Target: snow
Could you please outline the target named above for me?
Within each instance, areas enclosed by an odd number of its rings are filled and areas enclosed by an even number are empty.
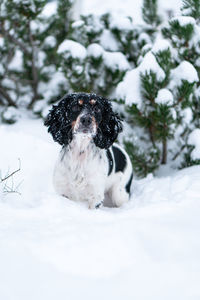
[[[146,73],[150,73],[150,71],[154,72],[156,74],[157,80],[161,81],[164,80],[165,76],[165,74],[163,70],[159,65],[156,60],[155,56],[150,52],[148,52],[145,56],[142,62],[139,67],[140,69],[140,73],[144,74],[145,75]]]
[[[52,47],[52,48],[56,46],[56,38],[53,36],[47,36],[44,41],[45,46]]]
[[[66,78],[62,72],[58,71],[55,70],[54,67],[47,67],[43,69],[43,72],[47,72],[51,77],[50,81],[48,83],[40,82],[39,86],[39,90],[40,92],[43,96],[43,100],[42,100],[44,108],[45,107],[47,102],[52,99],[56,97],[54,96],[57,95],[59,96],[60,92],[60,88],[61,86],[65,86],[67,85]],[[40,101],[38,102],[40,103],[36,102],[34,108],[34,112],[39,112],[40,108],[41,108]],[[46,113],[45,111],[43,117],[46,117]]]
[[[60,45],[58,49],[58,53],[64,54],[65,56],[65,53],[70,53],[70,54],[73,58],[77,58],[81,60],[84,60],[86,56],[87,53],[85,47],[80,44],[80,43],[70,40],[64,40]]]
[[[84,0],[84,4],[82,8],[82,12],[83,14],[94,13],[102,14],[107,13],[114,13],[122,16],[125,15],[125,16],[129,15],[133,17],[134,21],[138,21],[141,22],[141,6],[142,0],[135,1],[129,0],[118,0],[116,4],[116,0],[103,1],[97,0],[93,0],[91,4],[91,0]],[[98,6],[98,11],[97,9]]]
[[[78,28],[84,26],[84,24],[85,24],[83,20],[78,20],[74,22],[73,22],[71,26],[72,26],[73,30],[75,28]]]
[[[116,90],[116,95],[118,99],[124,99],[127,105],[136,104],[139,109],[142,105],[142,98],[140,92],[141,87],[140,86],[140,78],[141,74],[149,74],[151,71],[155,73],[158,80],[161,81],[165,78],[165,74],[161,67],[158,64],[154,55],[153,55],[150,50],[144,57],[142,61],[138,67],[132,70],[127,72],[122,82],[119,83]]]
[[[190,125],[192,121],[193,117],[193,113],[191,109],[192,108],[187,107],[189,108],[186,108],[181,111],[181,115],[182,113],[184,123]]]
[[[16,50],[15,54],[10,63],[9,64],[9,69],[12,69],[18,71],[22,71],[23,69],[23,55],[21,51],[20,50]]]
[[[121,31],[121,30],[126,31],[133,30],[133,26],[131,20],[127,16],[123,16],[119,14],[113,13],[112,12],[110,23],[110,28],[113,29],[117,29]]]
[[[1,284],[0,293],[0,299],[7,300],[13,299],[18,300],[35,299],[39,300],[68,299],[77,300],[81,298],[86,299],[114,299],[118,300],[147,299],[153,300],[168,299],[176,300],[199,299],[200,295],[199,279],[200,273],[200,221],[199,217],[200,209],[200,188],[199,183],[200,165],[179,171],[174,171],[156,178],[151,175],[141,180],[134,179],[131,200],[124,206],[120,208],[104,208],[97,210],[88,210],[87,205],[83,203],[76,203],[55,194],[52,185],[52,172],[60,147],[53,141],[40,120],[28,119],[24,117],[17,123],[10,126],[0,125],[1,146],[0,165],[3,173],[7,172],[8,166],[12,172],[18,167],[18,157],[21,161],[21,171],[14,175],[13,181],[17,185],[21,182],[19,189],[20,194],[9,194],[0,199],[0,280]]]
[[[158,91],[158,94],[155,100],[156,103],[159,104],[163,104],[172,105],[173,103],[173,96],[171,92],[167,89],[162,89]]]
[[[189,42],[189,47],[195,47],[195,51],[199,54],[200,54],[200,29],[198,25],[196,24],[194,27],[194,29],[193,36]],[[198,64],[198,61],[197,62]]]
[[[43,18],[44,17],[48,18],[50,17],[55,13],[56,13],[58,3],[56,2],[58,1],[54,1],[47,3],[44,7],[44,9],[43,9],[41,14]]]
[[[112,33],[111,34],[110,30],[105,29],[101,35],[100,39],[100,43],[105,50],[112,51],[118,51],[118,44]]]
[[[130,69],[130,66],[125,56],[125,55],[120,52],[109,52],[105,51],[103,57],[105,63],[107,67],[114,71],[119,69],[120,70],[125,71]]]
[[[170,86],[172,90],[173,88],[173,86],[176,85],[181,85],[183,80],[185,80],[189,82],[190,83],[198,82],[198,74],[196,70],[193,66],[192,64],[187,61],[184,61],[180,63],[180,65],[173,70],[172,69],[171,76],[171,81]]]
[[[170,21],[173,22],[177,21],[178,22],[180,26],[185,27],[187,27],[185,26],[192,24],[190,25],[195,25],[196,23],[195,19],[193,17],[185,16],[178,16],[176,17],[171,19]]]
[[[143,22],[142,17],[141,8],[143,1],[144,0],[139,0],[135,1],[131,0],[111,0],[107,1],[97,0],[83,0],[82,7],[80,13],[83,14],[96,13],[100,14],[109,13],[114,13],[123,16],[131,16],[133,19],[134,23],[141,23]],[[180,14],[180,8],[182,5],[182,0],[159,0],[158,3],[159,10],[163,14],[165,19],[167,18],[166,14],[169,12],[176,15],[176,14]]]
[[[54,142],[40,120],[25,117],[21,111],[19,122],[11,126],[0,124],[1,145],[0,150],[0,173],[2,177],[18,168],[20,158],[22,169],[7,181],[8,187],[19,192],[5,194],[0,183],[0,300],[56,300],[102,299],[129,300],[137,299],[144,300],[189,300],[200,299],[199,279],[200,275],[200,200],[200,187],[199,182],[200,166],[196,166],[179,171],[161,169],[156,178],[152,174],[141,180],[134,179],[132,187],[132,195],[129,203],[120,208],[102,208],[98,210],[88,210],[86,203],[73,202],[56,194],[53,189],[52,182],[53,167],[61,147]],[[151,51],[145,55],[138,68],[127,72],[122,83],[118,85],[117,92],[119,97],[126,100],[127,104],[142,105],[140,90],[140,73],[155,71],[159,80],[164,79],[164,72],[159,66],[153,54],[168,48],[167,43],[159,39]],[[129,29],[129,20],[121,15],[130,13],[134,20],[141,20],[140,8],[142,0],[117,0],[103,1],[95,0],[84,0],[90,8],[100,13],[115,10],[119,15],[119,19],[112,20],[114,26],[122,26]],[[129,67],[126,58],[114,53],[104,51],[96,44],[91,45],[86,49],[74,41],[66,40],[58,50],[63,54],[70,53],[74,58],[84,59],[87,54],[97,58],[102,54],[108,65],[124,69]],[[65,84],[65,77],[61,72],[57,72],[48,85],[42,83],[38,89],[45,97],[43,102],[38,102],[34,110],[39,112],[56,91],[59,92],[59,84]],[[172,73],[172,80],[180,81],[184,79],[192,83],[198,81],[197,71],[187,62],[183,62]],[[188,143],[195,147],[192,153],[192,159],[200,159],[200,129],[196,129],[190,134]],[[118,45],[105,30],[101,42],[107,51],[118,51]],[[173,99],[171,92],[163,88],[157,95],[156,102],[172,104]],[[159,2],[162,8],[175,9],[179,0],[163,0]],[[55,12],[57,2],[50,2],[45,7],[42,13],[49,17]],[[186,108],[183,112],[185,122],[191,123],[191,110]],[[44,42],[53,47],[53,36]],[[6,112],[8,117],[12,117],[12,108]],[[49,106],[42,113],[46,116]],[[50,66],[46,70],[53,74]],[[18,63],[14,62],[14,66],[20,67]]]
[[[125,55],[120,52],[112,52],[104,51],[104,49],[99,45],[94,43],[94,44],[89,45],[87,49],[87,55],[96,58],[102,57],[107,68],[108,67],[110,69],[114,71],[117,70],[125,71],[131,68],[128,61],[127,60]]]
[[[200,66],[200,57],[198,57],[195,62],[195,66],[199,68]]]
[[[140,78],[139,69],[137,68],[130,71],[127,71],[123,80],[118,85],[116,91],[116,97],[119,99],[125,100],[126,104],[128,105],[137,104],[138,108],[142,106],[142,100],[140,92]]]
[[[2,64],[0,64],[0,76],[2,76],[5,70]]]
[[[3,48],[4,46],[4,38],[2,37],[0,37],[0,47]]]
[[[200,159],[200,129],[198,128],[196,128],[196,129],[191,132],[193,133],[190,133],[188,140],[188,144],[193,146],[195,147],[192,152],[191,155],[192,159],[197,160],[195,159]]]
[[[87,52],[88,56],[91,56],[95,58],[99,58],[99,57],[103,56],[104,50],[99,44],[93,43],[94,44],[90,44],[87,49]]]
[[[11,119],[14,122],[16,122],[21,116],[20,112],[14,107],[11,106],[7,108],[6,109],[3,114],[4,121],[5,120],[9,122]]]
[[[155,43],[152,49],[152,52],[155,54],[159,53],[157,52],[162,52],[166,50],[171,49],[171,45],[170,45],[169,41],[168,41],[165,39],[160,39],[160,36]]]

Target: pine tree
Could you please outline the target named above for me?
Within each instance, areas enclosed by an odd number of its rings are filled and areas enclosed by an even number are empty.
[[[192,149],[191,144],[188,144],[188,139],[191,132],[196,128],[200,128],[199,118],[200,116],[200,96],[199,91],[200,81],[199,83],[200,73],[199,57],[200,53],[200,36],[198,27],[199,19],[199,1],[183,1],[182,11],[184,16],[179,17],[172,19],[167,27],[163,28],[163,35],[171,41],[173,47],[177,54],[176,56],[175,63],[177,65],[182,61],[186,61],[191,63],[195,69],[195,72],[198,74],[195,85],[187,80],[183,80],[179,87],[175,91],[178,103],[179,103],[180,109],[178,113],[180,125],[182,122],[182,132],[178,138],[180,145],[180,150],[178,150],[174,157],[176,160],[181,154],[181,166],[189,166],[198,163],[191,157]],[[186,112],[187,117],[184,116],[184,112]],[[188,117],[190,121],[187,121]],[[183,120],[186,119],[186,122]]]
[[[39,100],[52,100],[46,98],[55,98],[59,93],[60,88],[62,85],[62,81],[56,85],[51,83],[53,77],[56,79],[58,62],[57,49],[58,45],[68,36],[71,22],[70,12],[73,1],[66,1],[60,0],[56,3],[51,3],[55,6],[57,3],[57,8],[54,13],[44,13],[45,7],[47,11],[51,4],[46,0],[24,0],[19,2],[12,0],[1,0],[0,7],[0,30],[2,42],[0,44],[1,68],[0,77],[0,98],[3,106],[25,106],[30,109],[35,109]],[[6,108],[3,112],[2,119],[7,122],[15,122],[13,110]],[[51,89],[55,90],[50,93]],[[51,96],[45,96],[52,94]]]
[[[16,72],[16,76],[14,76],[15,71],[13,69],[13,77],[14,81],[20,80],[23,87],[24,86],[28,86],[31,88],[32,98],[29,104],[28,104],[31,108],[35,101],[40,97],[38,89],[39,81],[39,68],[37,64],[39,52],[38,47],[39,38],[36,42],[36,33],[40,35],[39,29],[33,29],[33,23],[36,22],[38,16],[41,12],[46,2],[45,0],[39,1],[35,0],[33,1],[25,0],[18,3],[18,2],[11,0],[7,1],[2,1],[1,6],[1,12],[2,14],[0,24],[1,31],[7,45],[12,44],[15,51],[15,56],[17,51],[19,56],[21,57],[22,63],[23,72]]]
[[[130,154],[133,160],[136,172],[141,176],[142,170],[136,169],[141,158],[141,153],[137,150],[142,147],[147,150],[143,152],[143,161],[145,166],[143,170],[143,176],[147,171],[151,172],[157,168],[159,164],[165,164],[170,161],[177,166],[185,166],[198,163],[198,161],[191,157],[192,151],[195,147],[188,143],[188,138],[193,130],[199,127],[199,111],[200,95],[198,86],[199,84],[199,46],[200,36],[196,20],[184,16],[180,16],[169,21],[169,25],[163,28],[162,32],[164,37],[169,40],[158,41],[151,49],[148,48],[138,67],[127,73],[123,82],[118,85],[118,98],[132,104],[129,104],[127,110],[129,114],[128,121],[134,124],[134,136],[139,128],[144,128],[144,134],[140,136],[141,132],[139,131],[137,137],[132,140],[132,149]],[[132,99],[130,99],[131,91],[124,92],[128,82],[131,82],[131,77],[133,81],[140,82],[138,86],[140,93],[134,95],[134,90],[133,88]],[[157,152],[157,161],[152,159],[154,167],[149,163],[148,156],[151,155],[149,149],[154,149],[153,153]],[[128,151],[131,149],[129,138]],[[127,139],[124,144],[127,148]],[[144,140],[146,145],[144,147]]]
[[[69,84],[69,91],[76,91],[95,92],[108,97],[113,91],[115,87],[122,79],[125,73],[130,67],[125,55],[121,53],[114,36],[111,31],[107,29],[108,24],[105,16],[101,17],[91,15],[87,16],[82,16],[80,20],[71,24],[71,34],[70,39],[67,39],[61,43],[58,49],[59,57],[59,66],[68,80]],[[107,48],[104,41],[105,35],[109,35],[109,38],[117,46],[115,49]],[[109,41],[108,45],[110,44],[110,40]]]

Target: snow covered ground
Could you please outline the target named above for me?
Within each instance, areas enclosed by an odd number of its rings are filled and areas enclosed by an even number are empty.
[[[141,180],[134,180],[132,188],[132,196],[130,202],[121,208],[104,208],[97,210],[88,210],[87,205],[82,203],[76,203],[55,194],[51,183],[53,167],[60,147],[54,143],[40,120],[28,119],[24,117],[16,124],[10,126],[0,125],[0,132],[1,145],[0,150],[0,165],[3,177],[10,166],[10,172],[18,168],[18,157],[21,162],[21,169],[14,177],[14,182],[7,183],[10,187],[13,183],[15,189],[19,183],[18,193],[10,193],[0,198],[0,300],[55,300],[104,299],[127,300],[131,299],[166,300],[200,300],[200,294],[200,166],[193,167],[179,171],[160,173],[159,177],[150,176]]]

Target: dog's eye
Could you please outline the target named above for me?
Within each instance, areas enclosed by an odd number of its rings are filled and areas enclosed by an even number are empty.
[[[81,108],[78,104],[73,106],[72,107],[72,111],[74,112],[78,112],[82,109]]]

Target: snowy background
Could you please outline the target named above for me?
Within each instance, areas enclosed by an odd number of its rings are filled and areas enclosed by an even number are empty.
[[[111,0],[107,1],[103,0],[77,0],[77,2],[78,12],[81,13],[85,14],[90,13],[102,14],[106,12],[112,12],[128,16],[131,16],[136,23],[143,23],[141,11],[142,1],[143,0]],[[181,0],[170,0],[166,1],[164,0],[160,0],[158,4],[159,4],[159,10],[163,16],[165,16],[167,12],[172,11],[174,15],[178,14],[181,6]]]
[[[12,177],[7,183],[7,189],[12,188],[18,192],[4,195],[0,192],[1,199],[0,204],[0,300],[30,300],[114,299],[190,300],[200,300],[200,217],[200,165],[179,171],[169,170],[167,166],[160,169],[156,177],[149,175],[145,179],[133,181],[132,190],[132,196],[130,202],[121,208],[104,208],[92,211],[88,210],[87,205],[82,203],[74,203],[55,194],[52,185],[52,171],[60,148],[52,140],[41,120],[30,118],[25,114],[21,113],[23,117],[13,126],[0,125],[1,148],[0,153],[1,178],[5,176],[18,168],[20,159],[21,170]],[[132,15],[139,23],[141,1],[122,0],[108,1],[86,0],[82,4],[82,12],[103,12],[112,8],[125,13],[132,11]],[[161,8],[164,14],[165,9],[174,9],[178,11],[179,1],[167,1],[161,0]]]

